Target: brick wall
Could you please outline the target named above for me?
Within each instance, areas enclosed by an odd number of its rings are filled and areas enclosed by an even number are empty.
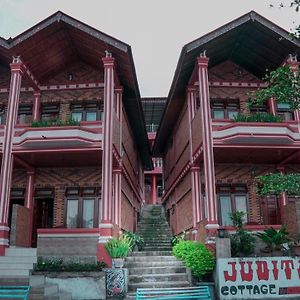
[[[54,207],[54,227],[59,227],[64,225],[64,211],[65,191],[67,187],[101,187],[101,168],[91,167],[81,168],[39,168],[35,170],[35,188],[53,188],[55,192]],[[15,169],[13,175],[12,188],[26,188],[26,172],[21,169]]]

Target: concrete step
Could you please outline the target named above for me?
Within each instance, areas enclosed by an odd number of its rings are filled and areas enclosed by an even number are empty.
[[[159,267],[182,267],[184,266],[182,262],[180,261],[176,261],[176,260],[174,261],[157,261],[139,262],[140,261],[136,262],[135,261],[127,262],[125,260],[124,267],[127,268],[140,268]]]
[[[157,247],[149,246],[144,246],[143,249],[145,251],[171,251],[171,246],[167,247],[166,245],[166,247],[162,246]]]
[[[171,251],[136,251],[132,252],[129,256],[131,257],[132,256],[169,256],[171,255]]]
[[[29,256],[37,256],[37,250],[36,248],[32,248],[14,247],[10,247],[5,249],[5,256],[24,256],[28,257]]]
[[[2,277],[11,276],[9,277],[18,276],[22,276],[24,277],[29,276],[31,271],[27,269],[22,270],[18,269],[4,269],[0,270],[0,272],[1,275],[0,276]]]
[[[167,273],[163,274],[147,274],[133,275],[129,275],[129,280],[131,284],[134,283],[141,283],[148,282],[146,283],[155,282],[160,282],[173,281],[171,282],[178,281],[188,281],[188,278],[187,273]]]
[[[129,263],[132,262],[150,262],[148,261],[155,262],[160,262],[162,261],[167,262],[179,261],[173,256],[137,256],[135,257],[126,257],[125,261]]]
[[[37,257],[35,256],[4,256],[0,256],[0,264],[3,263],[7,263],[11,262],[18,263],[37,263]]]
[[[29,270],[33,269],[33,263],[24,263],[6,262],[4,263],[0,262],[0,275],[3,269],[4,270]]]
[[[137,288],[162,288],[181,287],[185,287],[190,286],[189,282],[187,281],[177,281],[171,282],[173,281],[167,282],[169,281],[165,281],[163,282],[151,282],[133,283],[129,283],[128,288],[129,291],[136,291]]]
[[[186,268],[182,265],[183,266],[168,266],[160,267],[162,266],[150,267],[138,267],[130,268],[129,270],[129,274],[137,275],[154,274],[160,274],[169,273],[167,274],[176,273],[184,273],[186,272]]]
[[[29,278],[27,275],[26,277],[22,276],[9,276],[1,277],[4,274],[0,273],[0,281],[0,285],[5,286],[13,285],[11,286],[18,285],[29,285]]]

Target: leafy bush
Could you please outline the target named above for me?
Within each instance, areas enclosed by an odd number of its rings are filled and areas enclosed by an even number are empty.
[[[118,238],[110,238],[104,246],[108,254],[109,254],[111,258],[124,258],[127,256],[131,246],[131,242],[130,238],[124,235],[122,235]]]
[[[31,123],[31,127],[43,127],[60,126],[76,126],[80,125],[80,122],[71,118],[70,117],[67,121],[63,122],[63,121],[58,119],[54,120],[44,120],[34,121]]]
[[[242,211],[237,211],[235,212],[230,214],[230,218],[233,224],[233,225],[236,229],[236,233],[235,233],[230,236],[231,246],[231,255],[234,257],[248,256],[254,253],[254,248],[255,248],[253,235],[244,229],[244,222],[246,214]]]
[[[137,250],[142,250],[144,243],[144,239],[139,235],[130,231],[129,231],[125,233],[124,232],[124,236],[128,237],[128,238],[130,241],[130,247],[131,251],[135,246],[139,249]]]
[[[282,192],[286,192],[290,195],[300,195],[300,174],[298,173],[285,174],[277,173],[266,174],[268,175],[257,176],[256,179],[257,190],[260,195],[270,195],[274,194],[278,195]]]
[[[282,118],[276,115],[265,113],[255,113],[257,114],[248,115],[238,114],[233,117],[233,121],[238,122],[282,122]]]
[[[186,232],[184,231],[179,235],[174,235],[171,240],[171,246],[173,247],[178,243],[181,241],[186,240]]]
[[[259,89],[251,93],[249,102],[249,106],[253,107],[262,105],[266,101],[269,99],[274,98],[276,99],[278,103],[288,103],[291,109],[295,110],[300,108],[300,99],[299,95],[300,89],[300,73],[294,73],[287,64],[286,66],[280,67],[275,70],[270,72],[266,75],[264,79],[267,83],[267,87],[263,89]]]
[[[284,244],[289,242],[290,240],[288,237],[289,234],[286,229],[286,226],[281,226],[281,227],[278,231],[272,227],[271,228],[267,228],[263,231],[265,232],[260,232],[256,234],[266,245],[271,252],[275,250],[280,250],[282,249]]]
[[[101,271],[107,265],[103,262],[91,263],[69,262],[65,262],[61,259],[45,259],[39,258],[37,263],[34,269],[35,271],[56,272],[86,272]]]
[[[181,240],[173,247],[172,252],[174,256],[184,261],[185,266],[191,268],[192,274],[197,277],[201,277],[212,272],[214,268],[215,264],[215,259],[212,253],[208,250],[204,244],[197,242],[186,240]]]

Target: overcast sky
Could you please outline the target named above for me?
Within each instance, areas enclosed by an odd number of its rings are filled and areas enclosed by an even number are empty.
[[[289,8],[280,9],[276,7],[281,3],[277,0],[217,0],[213,1],[199,0],[84,0],[0,0],[0,36],[7,38],[13,37],[34,25],[58,10],[65,12],[65,13],[131,45],[134,57],[136,70],[142,96],[167,96],[179,56],[182,47],[187,43],[217,28],[250,11],[254,10],[285,29],[290,30],[294,28],[296,23],[300,23],[300,14]],[[281,0],[287,5],[291,1]],[[270,3],[274,4],[274,8],[269,7]]]

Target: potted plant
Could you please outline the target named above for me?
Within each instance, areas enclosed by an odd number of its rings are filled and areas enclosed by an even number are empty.
[[[112,267],[115,268],[122,268],[124,264],[124,258],[127,256],[130,249],[130,242],[129,238],[123,235],[122,235],[118,238],[113,238],[109,239],[105,245],[105,249],[112,259]]]
[[[136,250],[141,251],[143,247],[144,243],[144,239],[139,235],[130,231],[127,232],[123,235],[127,237],[128,237],[130,241],[130,249],[133,250],[138,249]]]
[[[280,226],[282,227],[278,230],[274,229],[273,227],[264,229],[264,232],[260,232],[256,234],[266,245],[266,247],[263,252],[269,252],[273,255],[282,255],[282,251],[287,249],[283,246],[291,240],[288,237],[289,233],[286,230],[286,226]]]

